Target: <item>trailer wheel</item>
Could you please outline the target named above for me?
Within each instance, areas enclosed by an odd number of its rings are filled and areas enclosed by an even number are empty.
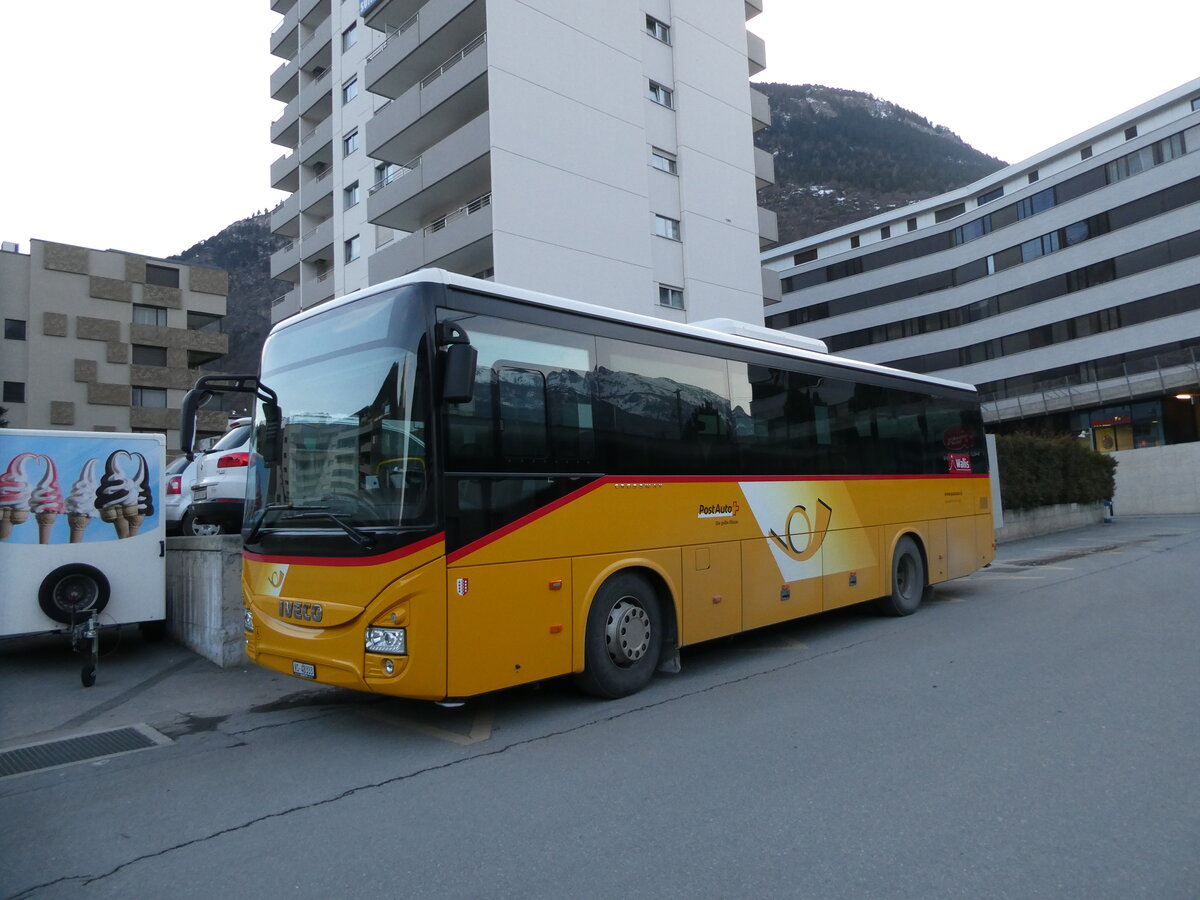
[[[79,563],[74,563],[59,567],[48,574],[39,588],[39,604],[43,612],[57,623],[68,624],[104,610],[110,598],[110,585],[105,575],[93,566]]]

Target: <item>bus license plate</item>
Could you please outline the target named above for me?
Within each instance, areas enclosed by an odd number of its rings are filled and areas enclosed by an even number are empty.
[[[293,674],[296,676],[311,679],[315,679],[316,675],[315,666],[312,664],[293,661]]]

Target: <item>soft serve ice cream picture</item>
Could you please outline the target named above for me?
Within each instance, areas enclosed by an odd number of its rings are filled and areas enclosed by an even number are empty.
[[[101,520],[112,524],[119,539],[131,536],[131,525],[138,515],[138,500],[140,484],[136,476],[145,469],[145,459],[139,454],[132,454],[122,449],[111,453],[105,464],[105,473],[101,479],[96,493],[95,506],[99,511]],[[138,519],[134,532],[141,523]]]
[[[8,539],[12,535],[13,527],[26,522],[30,515],[30,500],[34,489],[31,481],[33,466],[38,457],[36,453],[24,452],[12,458],[0,479],[0,540]]]
[[[70,531],[70,543],[80,543],[96,511],[95,503],[99,482],[98,469],[99,461],[95,458],[89,458],[85,463],[66,500],[66,509]]]
[[[49,544],[54,523],[65,510],[64,500],[58,482],[57,471],[54,461],[48,456],[40,456],[36,458],[44,465],[44,472],[36,487],[31,494],[30,507],[38,523],[40,544]]]

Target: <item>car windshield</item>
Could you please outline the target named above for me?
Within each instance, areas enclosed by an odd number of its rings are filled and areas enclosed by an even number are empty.
[[[247,499],[247,521],[255,523],[266,509],[262,528],[339,529],[331,516],[356,528],[381,528],[428,523],[432,515],[426,444],[428,405],[423,347],[424,319],[421,304],[405,302],[406,288],[337,308],[274,333],[264,349],[262,383],[277,393],[282,417],[282,457],[278,466],[267,469],[255,453]]]

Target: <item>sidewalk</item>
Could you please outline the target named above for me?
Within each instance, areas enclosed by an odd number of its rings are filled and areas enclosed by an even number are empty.
[[[160,730],[185,730],[247,710],[323,692],[338,693],[340,689],[313,684],[246,664],[223,669],[172,641],[146,642],[135,626],[126,626],[105,636],[95,687],[83,688],[78,673],[89,657],[73,653],[65,636],[48,635],[0,640],[0,750],[42,741],[144,723]],[[1099,524],[1000,545],[994,565],[1041,565],[1142,542],[1156,535],[1197,528],[1200,517],[1117,517],[1112,524]]]

